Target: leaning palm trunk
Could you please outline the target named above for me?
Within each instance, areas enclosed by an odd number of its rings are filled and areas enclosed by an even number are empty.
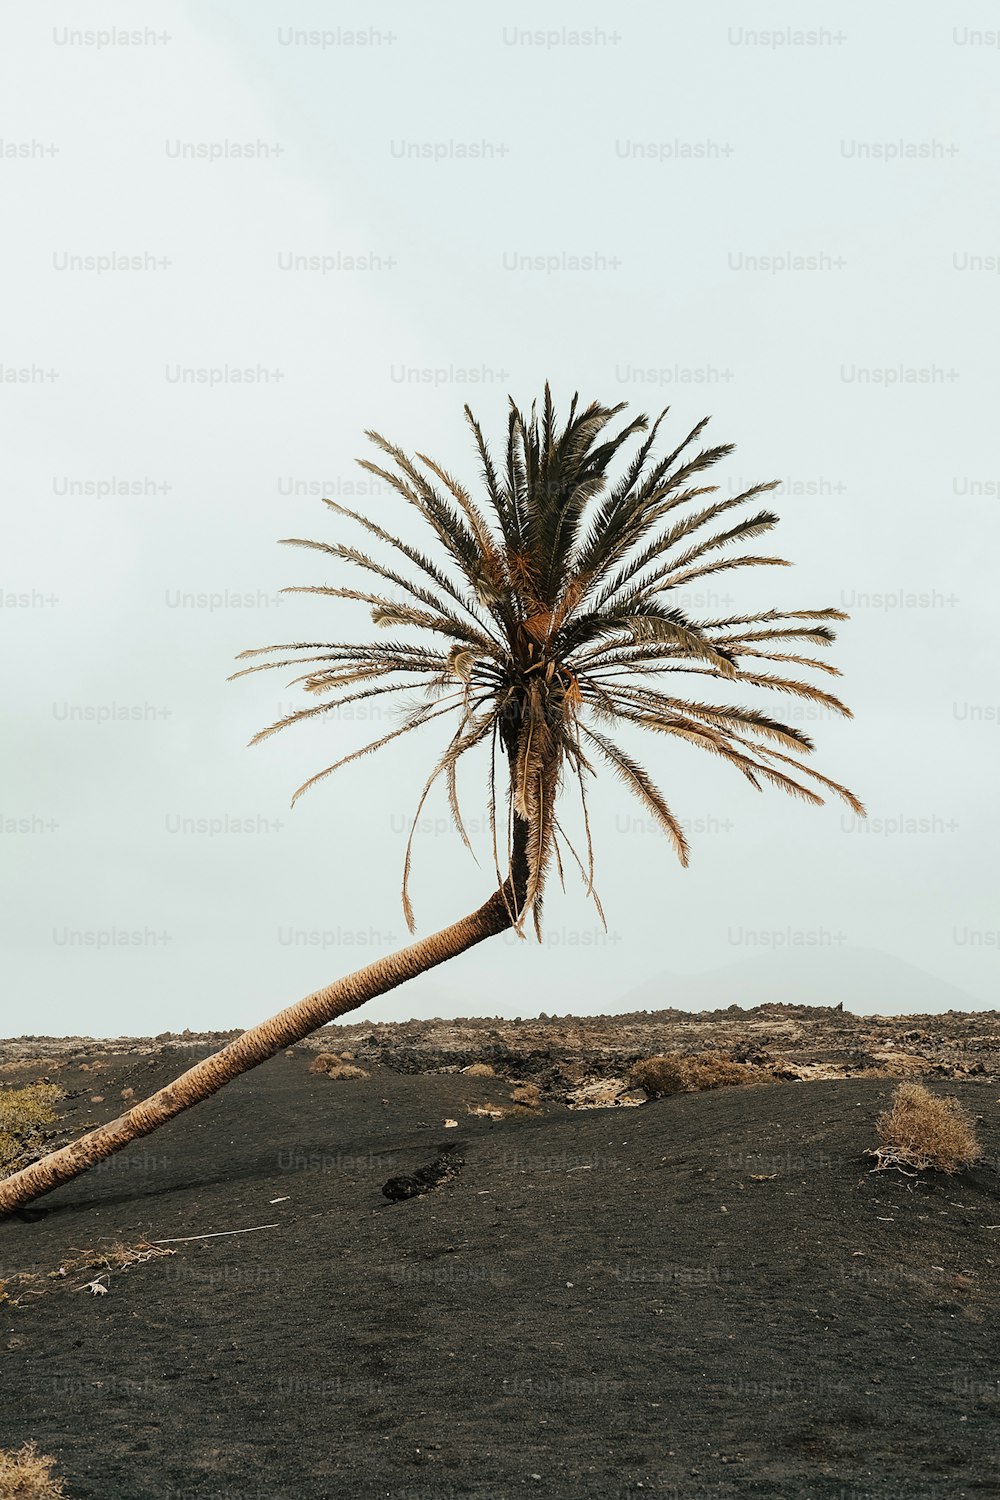
[[[327,1023],[512,926],[516,917],[510,880],[478,910],[450,926],[317,991],[246,1032],[218,1052],[197,1063],[170,1084],[118,1117],[0,1182],[0,1214],[9,1213],[79,1175],[210,1095]]]

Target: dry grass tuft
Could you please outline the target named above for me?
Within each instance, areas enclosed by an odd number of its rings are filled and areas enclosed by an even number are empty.
[[[176,1254],[172,1249],[143,1240],[134,1245],[116,1242],[104,1250],[78,1250],[62,1260],[57,1268],[46,1273],[15,1273],[0,1280],[0,1304],[7,1303],[12,1306],[19,1306],[34,1297],[43,1296],[54,1290],[54,1283],[69,1283],[71,1278],[82,1272],[98,1271],[110,1281],[110,1271],[127,1271],[133,1266]],[[71,1290],[82,1290],[94,1284],[84,1281],[71,1286]],[[4,1499],[0,1488],[0,1500]]]
[[[176,1251],[142,1240],[133,1246],[117,1241],[106,1250],[80,1252],[77,1258],[64,1261],[56,1271],[48,1274],[53,1277],[61,1277],[77,1270],[99,1268],[121,1270],[152,1260],[174,1255]]]
[[[0,1064],[0,1077],[22,1074],[28,1069],[37,1076],[47,1075],[62,1070],[66,1065],[65,1061],[57,1058],[26,1058],[9,1060]]]
[[[466,1067],[461,1070],[464,1076],[473,1077],[491,1077],[495,1076],[494,1070],[492,1066],[484,1063],[475,1063]]]
[[[58,1500],[65,1495],[63,1481],[54,1475],[55,1459],[39,1453],[35,1442],[28,1442],[15,1452],[0,1449],[0,1500]]]
[[[325,1074],[329,1077],[336,1079],[361,1079],[370,1077],[369,1073],[363,1069],[343,1060],[340,1054],[329,1052],[319,1052],[310,1067],[310,1073],[317,1074]]]
[[[752,1067],[737,1063],[713,1053],[704,1053],[691,1056],[680,1054],[668,1054],[640,1060],[629,1071],[629,1080],[655,1098],[688,1092],[755,1083],[760,1082],[760,1075]]]
[[[983,1154],[975,1132],[975,1120],[957,1098],[936,1096],[922,1084],[904,1083],[896,1088],[889,1108],[876,1119],[876,1132],[882,1144],[868,1152],[877,1161],[876,1170],[895,1168],[901,1171],[935,1169],[952,1174],[978,1160]]]
[[[465,1103],[466,1112],[478,1117],[499,1120],[511,1118],[536,1117],[541,1113],[541,1090],[538,1085],[531,1083],[521,1083],[514,1086],[509,1096],[509,1101],[506,1105],[494,1104]],[[462,1070],[466,1073],[470,1070]]]
[[[41,1146],[45,1142],[47,1129],[58,1121],[53,1105],[64,1097],[62,1090],[55,1085],[41,1083],[17,1088],[0,1086],[0,1175],[8,1175],[26,1163],[33,1149]]]
[[[514,1087],[509,1097],[512,1104],[516,1106],[521,1106],[534,1112],[540,1109],[541,1090],[538,1085],[531,1083],[522,1083]]]

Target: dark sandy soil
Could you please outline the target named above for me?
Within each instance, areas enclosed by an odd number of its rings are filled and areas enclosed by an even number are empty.
[[[516,1497],[828,1500],[946,1500],[1000,1495],[1000,1131],[995,1028],[986,1074],[927,1080],[980,1114],[986,1162],[955,1178],[872,1174],[863,1154],[895,1079],[873,1076],[783,1082],[676,1097],[631,1108],[571,1109],[555,1090],[543,1095],[542,1112],[491,1119],[468,1110],[507,1105],[511,1082],[453,1072],[400,1070],[357,1053],[372,1077],[339,1081],[309,1072],[310,1048],[279,1057],[20,1216],[0,1221],[0,1449],[32,1439],[58,1459],[70,1500],[317,1500],[321,1497],[512,1500]],[[172,1078],[203,1046],[146,1050],[34,1047],[35,1059],[54,1059],[71,1131],[120,1112],[123,1087],[141,1095]],[[46,1276],[81,1251],[172,1238],[175,1254],[105,1274],[106,1296],[83,1290],[96,1269]],[[431,1163],[444,1151],[460,1166],[428,1194],[390,1202],[381,1186]],[[40,1076],[29,1044],[0,1044],[4,1083]]]

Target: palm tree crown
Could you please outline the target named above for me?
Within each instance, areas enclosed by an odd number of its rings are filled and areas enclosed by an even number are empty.
[[[622,724],[676,736],[729,762],[758,789],[764,781],[815,804],[824,799],[801,775],[842,797],[859,814],[865,811],[852,792],[802,763],[814,745],[805,733],[751,707],[723,705],[687,696],[678,674],[715,678],[806,699],[850,717],[839,698],[786,672],[790,665],[837,675],[837,668],[798,651],[827,645],[835,636],[827,621],[847,618],[833,607],[695,620],[670,600],[683,586],[726,570],[751,566],[789,566],[783,558],[729,551],[768,532],[779,518],[767,508],[731,521],[728,514],[778,486],[776,480],[706,503],[719,487],[696,482],[704,471],[734,450],[730,444],[691,450],[709,420],[703,419],[664,457],[650,456],[666,410],[652,424],[641,414],[609,436],[605,431],[626,405],[579,407],[576,394],[560,429],[547,384],[540,418],[510,405],[504,462],[498,469],[471,409],[464,408],[478,452],[483,491],[479,504],[452,475],[423,453],[411,458],[376,432],[365,433],[394,468],[359,459],[416,509],[438,541],[436,558],[425,554],[364,516],[329,499],[323,502],[407,561],[406,575],[346,543],[284,539],[352,565],[379,580],[373,591],[309,584],[289,589],[367,603],[376,624],[392,631],[416,626],[418,637],[358,644],[303,642],[245,651],[240,656],[293,652],[233,674],[305,664],[308,672],[294,680],[323,702],[288,715],[255,736],[254,744],[288,725],[366,697],[410,693],[397,728],[313,775],[293,799],[341,766],[441,716],[457,715],[450,740],[428,775],[413,823],[436,780],[445,776],[452,818],[467,845],[457,794],[456,767],[463,754],[485,742],[491,747],[490,816],[498,875],[496,764],[498,750],[508,761],[505,844],[512,881],[505,884],[519,931],[529,911],[538,927],[545,879],[554,858],[561,877],[563,847],[573,854],[596,901],[585,787],[597,761],[605,763],[633,790],[687,864],[688,845],[680,824],[646,771],[610,736]],[[580,792],[586,841],[583,859],[573,849],[557,816],[559,795],[571,780]],[[608,468],[630,439],[645,435],[616,482]],[[408,886],[412,830],[404,867],[403,901],[407,922],[414,929]]]

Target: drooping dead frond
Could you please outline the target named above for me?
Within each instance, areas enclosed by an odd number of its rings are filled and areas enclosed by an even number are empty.
[[[476,718],[468,709],[446,749],[434,766],[425,783],[413,817],[405,853],[401,895],[405,919],[411,932],[415,931],[414,915],[409,896],[409,882],[413,842],[421,811],[433,786],[441,775],[446,772],[452,776],[459,757],[479,743],[491,729],[495,717],[492,710]],[[465,842],[470,848],[455,795],[452,805],[453,816]]]
[[[385,686],[368,689],[339,698],[329,700],[315,707],[295,711],[285,716],[270,726],[257,732],[248,743],[252,746],[258,744],[272,735],[296,722],[328,713],[347,704],[375,696],[404,691],[408,685],[395,683]],[[311,690],[308,682],[306,690]]]
[[[602,734],[594,729],[584,727],[583,733],[597,745],[602,755],[611,765],[621,779],[653,815],[655,821],[671,839],[681,864],[686,866],[689,861],[689,845],[680,824],[643,768],[622,750]]]
[[[333,772],[357,759],[370,753],[444,713],[454,711],[454,705],[432,711],[428,709],[415,710],[403,725],[354,752],[342,758],[310,778],[297,789],[292,798],[292,805],[308,790]]]

